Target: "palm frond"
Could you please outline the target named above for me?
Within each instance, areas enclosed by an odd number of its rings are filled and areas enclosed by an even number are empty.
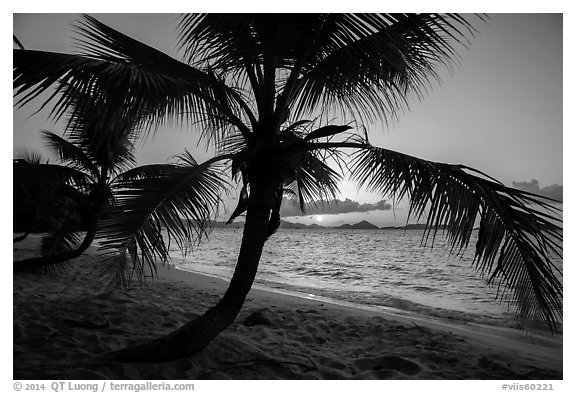
[[[151,47],[129,37],[85,14],[83,21],[76,28],[84,38],[79,42],[86,55],[106,59],[111,58],[123,61],[142,73],[142,83],[139,87],[140,80],[124,79],[124,83],[131,92],[141,88],[146,100],[133,100],[140,107],[146,102],[149,113],[151,107],[157,124],[165,113],[182,120],[185,114],[193,114],[193,120],[199,121],[209,128],[217,130],[232,124],[247,134],[248,130],[238,117],[235,105],[240,96],[222,81],[220,77],[209,71],[205,72],[182,63]]]
[[[163,175],[166,170],[166,164],[151,164],[147,165],[144,165],[129,169],[117,175],[112,181],[112,185],[119,184],[115,187],[120,187],[133,181],[141,179],[159,178],[163,176]]]
[[[302,134],[297,132],[298,129],[303,127],[306,124],[312,123],[313,121],[314,120],[303,119],[290,124],[281,132],[284,133],[289,133],[287,132],[293,133],[300,137],[304,137],[303,136]]]
[[[119,117],[145,118],[151,126],[160,126],[167,118],[184,122],[191,119],[217,131],[233,122],[238,123],[237,119],[232,120],[230,116],[218,117],[222,109],[216,99],[207,73],[184,64],[99,22],[90,16],[85,16],[84,21],[78,25],[77,29],[83,38],[78,44],[85,53],[81,55],[22,50],[14,50],[14,86],[18,106],[24,105],[52,87],[57,87],[43,105],[53,102],[52,117],[59,118],[73,105],[82,113],[90,113],[97,108],[94,103],[106,102],[108,108],[115,108]],[[102,121],[110,121],[109,115]],[[81,97],[91,97],[90,101]]]
[[[287,86],[282,89],[288,95],[298,75],[297,71],[291,79],[287,71],[296,65],[296,59],[301,57],[322,20],[323,15],[307,14],[199,14],[182,16],[179,25],[179,44],[184,51],[186,60],[191,63],[207,63],[212,67],[237,76],[238,80],[249,81],[260,116],[271,115],[274,110],[273,105],[278,86],[274,82],[276,69],[281,69],[280,74],[289,79],[280,81],[280,87],[285,81]],[[284,118],[286,107],[282,105],[282,110],[277,113],[278,120]]]
[[[208,84],[209,82],[213,94],[214,100],[217,104],[219,108],[219,112],[225,116],[238,128],[245,138],[249,137],[250,131],[248,127],[241,121],[238,112],[238,107],[241,106],[245,114],[249,119],[252,126],[255,126],[257,122],[253,113],[245,102],[245,99],[235,90],[229,87],[225,82],[225,75],[217,75],[212,69],[208,68]]]
[[[127,169],[135,164],[135,157],[133,153],[135,140],[139,137],[149,115],[145,111],[139,110],[133,113],[126,105],[121,107],[114,107],[109,104],[109,97],[114,96],[116,91],[103,91],[97,95],[80,92],[73,92],[70,97],[74,97],[67,112],[68,120],[66,128],[66,133],[68,140],[81,149],[91,161],[100,167],[108,171],[112,170],[117,172]],[[73,86],[68,88],[74,90]]]
[[[350,126],[339,126],[327,125],[309,132],[298,130],[298,127],[307,123],[314,124],[307,121],[294,123],[288,127],[279,135],[282,153],[284,185],[297,198],[301,211],[304,212],[306,204],[332,200],[338,195],[338,185],[342,176],[328,164],[332,161],[341,170],[344,162],[342,157],[344,153],[335,148],[313,149],[314,143],[310,141],[322,138],[329,140],[336,136],[341,136],[343,132],[349,130]]]
[[[166,261],[169,257],[169,243],[174,240],[181,249],[187,249],[196,244],[206,236],[210,223],[210,218],[214,216],[220,202],[220,195],[227,183],[218,163],[224,157],[218,157],[202,164],[196,164],[189,155],[184,155],[182,164],[167,164],[150,167],[136,175],[137,170],[113,183],[116,198],[116,202],[106,213],[100,224],[98,237],[105,248],[112,250],[119,256],[128,252],[133,266],[139,271],[143,271],[143,266],[147,265],[153,267],[156,261]]]
[[[79,147],[54,133],[47,130],[41,130],[42,134],[47,143],[47,147],[58,157],[61,162],[70,164],[69,165],[73,168],[80,170],[84,170],[91,174],[95,178],[99,176],[99,171],[90,158],[86,156],[83,150]]]
[[[294,180],[287,182],[287,187],[297,194],[300,208],[302,213],[304,213],[306,204],[335,199],[338,194],[338,185],[341,179],[340,174],[330,167],[325,160],[318,157],[316,152],[307,152],[302,155],[299,163],[294,172]]]
[[[347,125],[343,126],[333,125],[328,125],[317,129],[309,133],[304,139],[304,141],[310,141],[310,140],[333,136],[344,132],[352,128]]]
[[[509,188],[466,166],[431,162],[378,147],[368,147],[356,151],[350,175],[361,185],[397,200],[405,198],[409,200],[409,217],[420,218],[427,215],[424,243],[441,228],[451,244],[451,249],[460,251],[467,247],[472,236],[476,219],[480,218],[480,227],[476,244],[474,266],[483,275],[489,275],[488,283],[498,285],[498,297],[502,300],[513,301],[524,326],[530,328],[556,330],[562,317],[562,295],[561,270],[553,263],[553,258],[562,256],[562,228],[557,224],[560,220],[555,213],[559,210],[547,202],[552,202],[521,190]]]
[[[410,92],[420,98],[429,87],[431,81],[438,78],[437,70],[441,65],[452,69],[457,58],[456,46],[466,47],[475,30],[466,18],[452,14],[196,14],[182,16],[179,25],[179,44],[185,51],[185,58],[189,63],[206,64],[213,68],[234,74],[246,74],[251,83],[260,114],[266,113],[265,107],[277,99],[276,115],[280,121],[287,108],[294,106],[296,118],[313,113],[320,108],[327,108],[367,120],[385,120],[407,106]],[[274,85],[266,68],[278,70],[278,85]]]
[[[218,154],[235,154],[245,150],[248,146],[245,138],[240,133],[236,132],[231,132],[228,136],[220,141],[217,146],[217,150]]]
[[[41,254],[44,256],[49,256],[67,253],[76,249],[82,240],[80,233],[74,230],[67,229],[64,225],[59,228],[44,236],[43,236],[41,244]]]
[[[185,50],[186,60],[190,62],[206,61],[214,68],[229,70],[234,68],[243,69],[246,61],[259,66],[264,63],[267,58],[276,57],[279,68],[288,68],[294,64],[294,60],[302,53],[313,36],[313,32],[322,22],[325,15],[317,14],[273,14],[258,13],[254,14],[189,14],[181,16],[179,24],[179,43],[181,48]]]
[[[420,97],[427,91],[432,80],[438,79],[437,68],[443,65],[451,69],[458,58],[456,46],[466,46],[468,41],[465,33],[473,34],[473,29],[467,20],[456,15],[422,14],[331,14],[324,20],[306,63],[302,68],[302,74],[292,96],[297,116],[307,115],[319,106],[330,108],[366,121],[381,120],[396,116],[398,110],[407,107],[410,94]]]
[[[103,288],[103,292],[109,292],[117,288],[128,288],[133,283],[135,278],[138,286],[142,287],[143,282],[145,278],[143,274],[142,276],[134,274],[137,265],[144,266],[143,264],[131,264],[131,257],[125,253],[111,253],[102,259],[100,268],[98,272],[99,277],[105,284]]]
[[[33,165],[25,164],[23,165],[14,165],[13,171],[14,177],[19,182],[25,181],[23,182],[33,183],[56,187],[62,184],[69,184],[74,185],[79,188],[85,188],[92,182],[92,178],[87,174],[77,169],[66,166],[53,164],[41,164]]]
[[[107,66],[107,62],[88,58],[78,55],[73,55],[31,50],[14,50],[13,55],[14,81],[15,97],[19,97],[16,104],[20,108],[46,91],[62,78],[66,79],[72,78],[72,75],[66,78],[67,74],[77,72],[76,78],[83,80],[90,86],[84,74],[89,70],[93,74]],[[54,93],[45,103],[42,107],[52,100],[56,94]]]

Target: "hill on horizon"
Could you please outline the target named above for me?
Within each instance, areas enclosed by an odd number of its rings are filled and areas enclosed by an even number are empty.
[[[356,229],[367,230],[390,229],[424,229],[426,224],[411,224],[404,226],[393,226],[379,227],[366,220],[360,221],[354,224],[344,224],[337,226],[326,226],[314,223],[312,224],[295,223],[283,220],[281,222],[280,228],[289,229]],[[243,228],[244,222],[242,221],[234,222],[228,225],[222,221],[213,221],[211,225],[215,228]]]

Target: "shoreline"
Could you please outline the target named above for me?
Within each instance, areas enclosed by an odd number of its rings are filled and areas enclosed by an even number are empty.
[[[164,379],[180,380],[199,379],[434,379],[482,380],[503,379],[559,380],[563,378],[563,347],[549,347],[527,343],[505,329],[424,319],[322,298],[307,298],[301,294],[266,290],[257,285],[251,290],[236,321],[203,350],[193,356],[169,362],[152,364],[136,363],[96,362],[102,355],[167,334],[200,315],[218,302],[229,285],[222,279],[178,269],[172,266],[159,266],[159,278],[147,279],[144,287],[102,292],[103,283],[96,271],[100,261],[98,254],[91,253],[78,258],[67,272],[57,275],[13,274],[13,378],[18,379],[136,379],[141,380]],[[31,242],[14,244],[13,258],[20,259],[31,252]],[[247,324],[247,320],[256,313],[264,317],[261,323]]]
[[[382,306],[357,302],[304,292],[296,289],[276,287],[256,282],[252,286],[251,292],[256,291],[268,292],[326,303],[353,309],[358,309],[381,314],[390,318],[407,322],[414,321],[419,321],[430,326],[447,329],[452,327],[456,330],[460,329],[464,331],[471,330],[489,332],[502,336],[507,336],[513,339],[531,344],[535,342],[539,346],[558,348],[562,348],[563,332],[547,335],[502,325],[471,321],[454,317],[445,317],[425,314],[410,310],[388,306]],[[218,275],[182,268],[170,263],[168,269],[175,269],[185,274],[204,276],[220,280],[228,285],[229,279]],[[160,269],[166,268],[160,265]]]
[[[538,336],[538,342],[534,342],[525,331],[518,329],[439,318],[429,317],[412,312],[395,308],[374,306],[351,302],[284,289],[268,287],[261,284],[254,284],[247,297],[263,298],[270,302],[286,302],[278,297],[295,298],[296,302],[300,301],[315,306],[328,303],[332,307],[341,309],[347,312],[364,315],[381,316],[389,320],[406,324],[411,324],[463,336],[470,340],[486,345],[497,345],[509,349],[524,352],[529,355],[534,354],[544,357],[553,367],[562,366],[558,359],[562,359],[563,335],[547,336]],[[218,281],[218,286],[228,286],[228,281],[221,277],[188,270],[169,265],[168,267],[159,267],[159,278],[180,281],[188,285],[194,285],[204,277],[210,278],[214,284]]]

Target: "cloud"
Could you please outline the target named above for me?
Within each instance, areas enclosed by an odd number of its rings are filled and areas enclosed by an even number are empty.
[[[384,200],[379,201],[373,204],[360,204],[347,198],[344,201],[335,199],[324,203],[308,204],[305,207],[305,214],[335,214],[355,212],[365,212],[373,210],[390,210],[392,206]],[[284,198],[280,212],[281,216],[286,217],[301,215],[299,206],[294,203],[294,202]]]
[[[533,193],[539,195],[557,200],[561,202],[563,201],[563,186],[561,185],[555,184],[541,188],[537,180],[534,179],[530,182],[513,182],[512,184],[514,188]]]

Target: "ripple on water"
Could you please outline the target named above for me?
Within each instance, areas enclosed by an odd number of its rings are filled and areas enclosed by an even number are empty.
[[[470,267],[473,259],[473,250],[469,249],[459,258],[449,256],[447,250],[442,245],[442,239],[438,238],[433,249],[420,247],[422,231],[402,231],[306,230],[282,230],[266,244],[259,267],[257,282],[304,292],[361,303],[394,307],[418,312],[451,313],[463,318],[473,318],[467,311],[471,310],[494,319],[509,318],[508,307],[494,301],[496,294],[495,288],[488,288],[485,283]],[[176,250],[173,254],[176,265],[190,270],[229,278],[233,272],[241,241],[241,233],[228,229],[216,228],[210,242],[203,244],[183,259]]]

